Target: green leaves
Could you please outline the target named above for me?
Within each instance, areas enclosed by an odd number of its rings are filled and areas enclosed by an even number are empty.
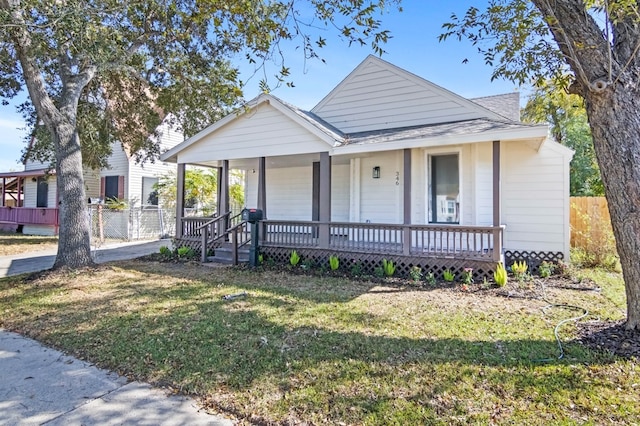
[[[461,40],[466,39],[476,46],[485,63],[494,69],[491,79],[502,78],[521,84],[539,83],[554,76],[566,73],[567,67],[551,36],[547,25],[534,5],[526,0],[492,0],[484,11],[471,6],[463,16],[452,14],[450,22],[441,25],[444,31],[439,37],[440,42],[452,37]]]

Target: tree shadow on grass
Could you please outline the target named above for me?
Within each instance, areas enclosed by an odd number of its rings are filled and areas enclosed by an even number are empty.
[[[465,387],[472,392],[486,392],[499,400],[501,392],[508,392],[526,399],[529,395],[561,395],[568,392],[578,395],[593,387],[588,368],[570,368],[576,364],[599,365],[613,361],[572,343],[565,344],[565,359],[559,359],[555,340],[529,339],[491,339],[491,331],[470,333],[467,337],[444,337],[423,332],[415,337],[400,329],[403,319],[386,317],[375,312],[340,307],[375,287],[360,283],[345,289],[344,280],[336,279],[304,282],[271,273],[264,275],[234,271],[213,277],[200,271],[187,277],[177,269],[162,269],[133,262],[121,264],[126,274],[110,289],[92,292],[80,284],[69,284],[65,291],[87,293],[74,300],[46,300],[47,312],[38,316],[28,314],[7,320],[8,328],[24,332],[65,351],[135,379],[161,384],[201,397],[217,393],[220,389],[248,394],[256,389],[306,401],[303,395],[309,392],[318,393],[319,406],[342,411],[348,403],[360,410],[385,410],[389,401],[404,400],[426,401]],[[44,289],[26,288],[23,295],[38,304],[38,292]],[[225,302],[221,295],[248,290],[249,295]],[[145,273],[143,278],[127,277],[127,270]],[[59,283],[46,291],[48,296],[62,289]],[[163,276],[177,279],[169,284],[160,282]],[[403,397],[389,397],[390,391]],[[372,397],[362,396],[367,392],[374,392]]]

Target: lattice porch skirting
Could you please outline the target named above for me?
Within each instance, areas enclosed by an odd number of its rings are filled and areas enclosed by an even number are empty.
[[[383,259],[392,260],[396,266],[395,276],[407,278],[412,267],[419,266],[424,274],[433,273],[437,279],[442,279],[443,272],[448,269],[459,277],[465,268],[472,268],[474,280],[481,281],[485,278],[489,280],[493,279],[493,273],[496,268],[496,262],[480,260],[471,260],[454,258],[405,256],[373,253],[358,253],[338,252],[334,250],[307,248],[297,248],[297,252],[301,257],[301,263],[310,260],[314,267],[328,266],[328,260],[331,255],[337,255],[342,269],[350,269],[353,264],[358,263],[363,274],[368,275],[373,275],[376,268],[381,266]],[[555,263],[563,260],[563,254],[558,252],[505,251],[505,266],[510,266],[516,261],[525,261],[529,266],[529,272],[537,275],[539,265],[544,261]],[[270,259],[277,264],[289,264],[292,248],[261,247],[260,251],[266,260]]]
[[[337,255],[340,261],[341,269],[349,270],[354,264],[358,263],[363,274],[368,275],[373,275],[376,268],[381,267],[383,258],[392,261],[396,266],[395,277],[409,277],[409,272],[413,266],[420,266],[423,274],[432,273],[438,279],[442,279],[443,272],[448,269],[459,276],[465,268],[473,268],[473,275],[475,280],[491,279],[497,263],[492,261],[470,260],[450,258],[423,257],[368,253],[337,252],[333,250],[308,248],[298,248],[297,252],[301,257],[301,262],[312,260],[314,267],[318,268],[323,265],[328,268],[328,260],[331,255]],[[266,261],[270,259],[277,264],[289,264],[292,248],[260,247]]]

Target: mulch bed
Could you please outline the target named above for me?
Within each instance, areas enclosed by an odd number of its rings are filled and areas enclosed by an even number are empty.
[[[577,329],[579,334],[578,339],[584,345],[594,350],[604,351],[623,358],[634,358],[640,362],[640,330],[625,330],[625,320],[620,321],[591,321],[581,322],[577,324]]]

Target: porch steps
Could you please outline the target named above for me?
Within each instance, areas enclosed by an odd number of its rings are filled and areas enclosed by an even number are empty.
[[[232,244],[229,242],[224,242],[221,247],[216,248],[214,256],[208,256],[207,261],[226,264],[232,264]],[[249,263],[249,248],[239,248],[238,251],[238,263]]]

